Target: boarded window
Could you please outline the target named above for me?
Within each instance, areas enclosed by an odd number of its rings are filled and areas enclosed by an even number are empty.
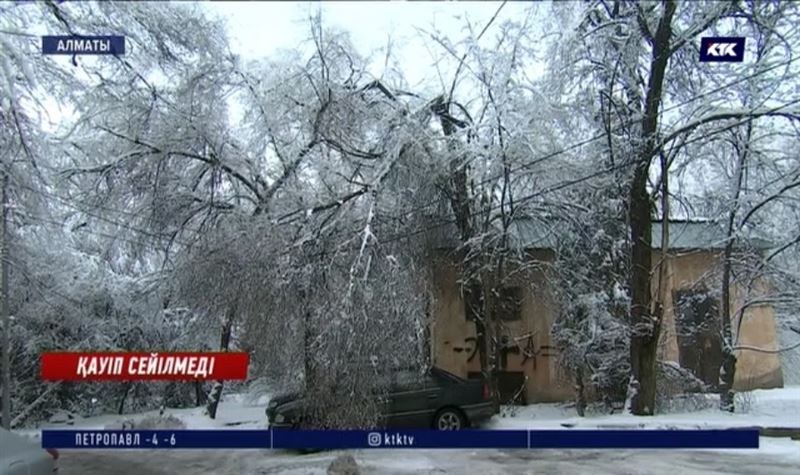
[[[722,361],[718,300],[705,291],[689,290],[681,290],[674,293],[677,337],[680,351],[679,357],[681,366],[692,371],[697,377],[714,388],[718,387],[720,366]]]
[[[522,302],[523,296],[521,287],[504,287],[498,290],[496,312],[498,319],[506,321],[512,321],[521,319]]]

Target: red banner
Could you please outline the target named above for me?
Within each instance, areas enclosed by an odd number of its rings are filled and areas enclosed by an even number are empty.
[[[157,353],[135,352],[48,352],[41,355],[41,379],[49,381],[102,381],[205,380],[246,380],[249,356],[246,352],[175,352]]]

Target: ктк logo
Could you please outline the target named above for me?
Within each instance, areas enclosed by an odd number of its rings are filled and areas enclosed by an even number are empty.
[[[745,39],[744,37],[706,37],[701,39],[700,52],[700,62],[743,62]]]

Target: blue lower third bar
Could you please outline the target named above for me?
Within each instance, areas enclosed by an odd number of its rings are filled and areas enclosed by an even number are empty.
[[[185,449],[240,448],[245,449],[262,448],[271,448],[270,431],[262,430],[140,430],[42,430],[42,448],[77,449]]]
[[[683,449],[759,448],[759,430],[743,429],[729,429],[727,430],[552,430],[530,431],[530,439],[528,448],[537,449],[553,448],[616,449]]]
[[[429,448],[584,449],[604,449],[759,448],[758,430],[544,430],[540,431],[512,430],[466,430],[462,431],[402,430],[310,430],[306,431],[282,430],[164,430],[152,431],[120,430],[43,430],[42,435],[42,447],[47,448],[72,449],[226,449],[236,448],[247,449],[269,448],[284,449],[312,448],[317,449],[375,448],[394,449]]]

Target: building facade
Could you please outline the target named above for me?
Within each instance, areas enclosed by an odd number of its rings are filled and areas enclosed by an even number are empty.
[[[558,352],[551,340],[550,330],[559,314],[559,309],[546,275],[547,264],[553,261],[552,238],[524,226],[517,226],[516,242],[526,247],[531,264],[519,269],[511,269],[504,288],[500,289],[499,301],[513,303],[502,306],[496,317],[502,320],[499,382],[501,394],[525,403],[563,401],[574,397],[573,386],[559,366]],[[664,311],[660,347],[660,360],[675,362],[714,388],[718,383],[722,355],[719,318],[720,305],[714,291],[719,285],[722,253],[720,231],[709,223],[677,222],[671,224],[664,299]],[[474,322],[468,319],[459,281],[460,273],[452,253],[442,249],[433,263],[435,302],[431,335],[433,364],[462,377],[474,377],[480,373],[480,360]],[[773,350],[777,348],[778,338],[773,308],[767,303],[753,304],[753,297],[768,290],[764,282],[756,280],[746,290],[734,285],[731,294],[731,310],[734,330],[739,332],[738,345]],[[781,387],[783,383],[779,354],[737,350],[736,390]],[[660,224],[653,228],[653,243],[660,242]],[[654,250],[653,263],[661,261],[661,256]],[[757,241],[756,245],[766,249],[769,244]]]

